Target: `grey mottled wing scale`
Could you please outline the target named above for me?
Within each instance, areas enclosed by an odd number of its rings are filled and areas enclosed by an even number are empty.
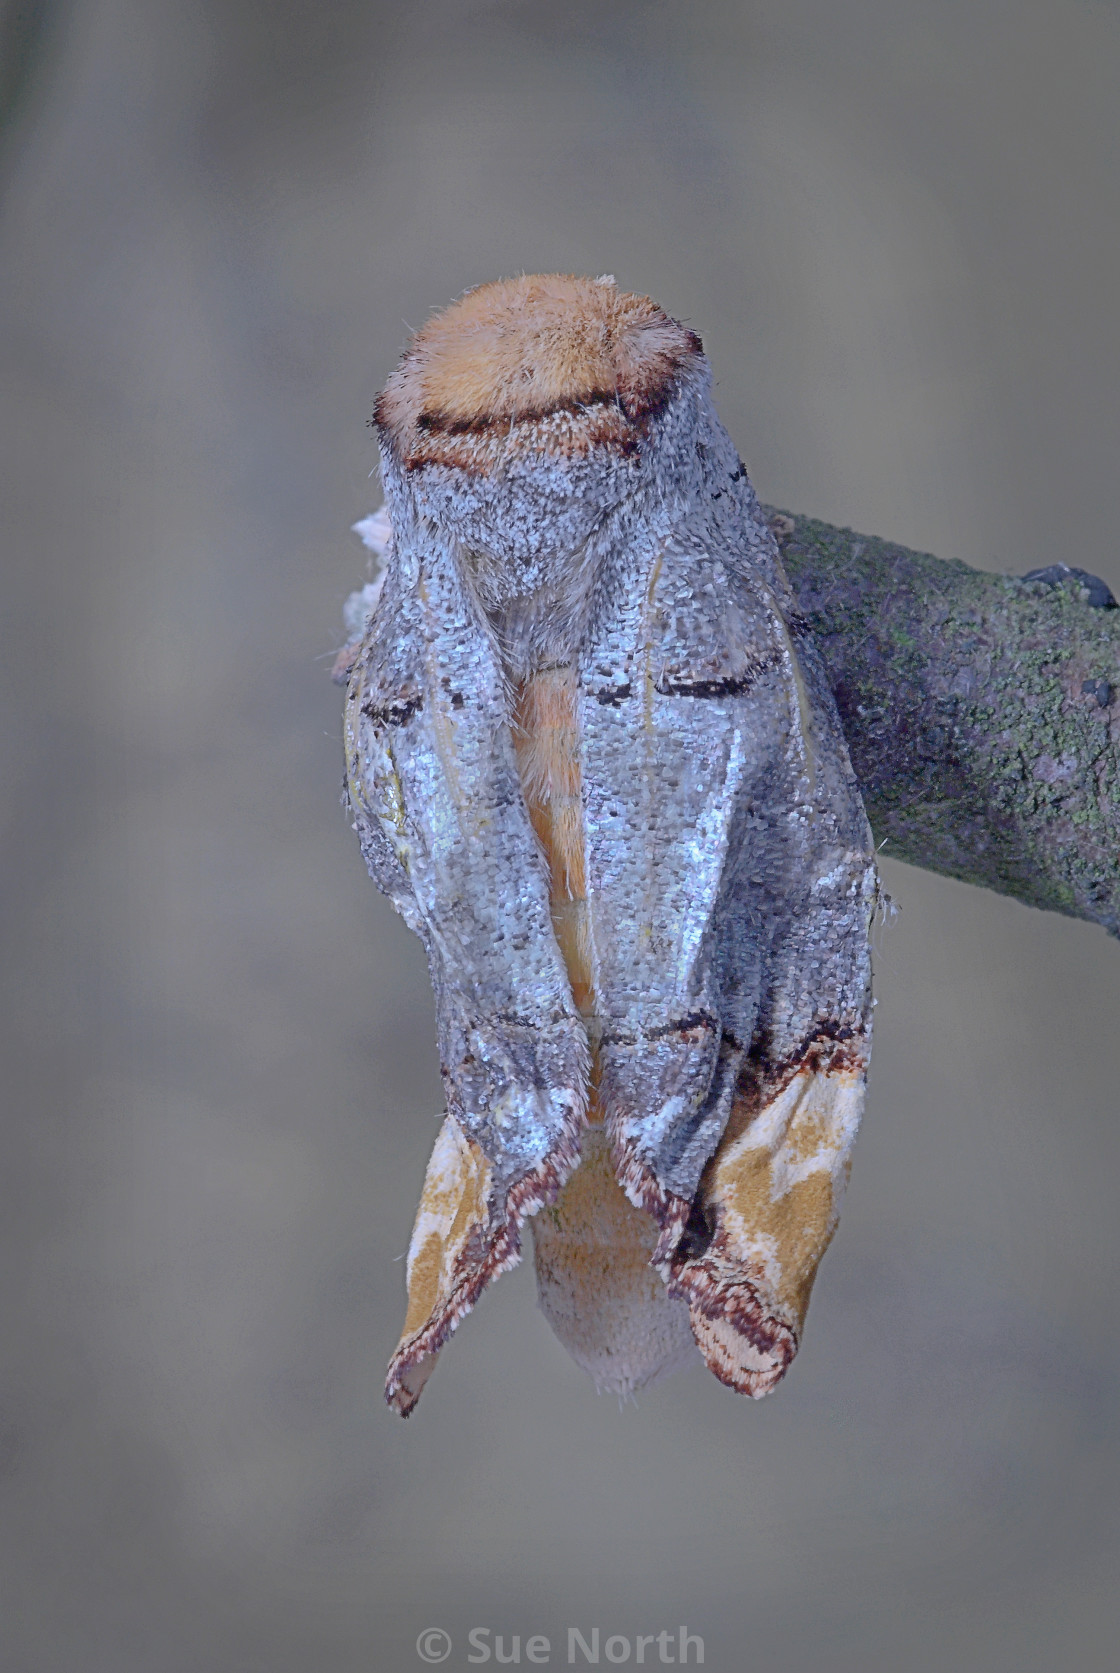
[[[655,558],[645,587],[630,589],[603,624],[585,660],[580,701],[589,895],[592,905],[596,989],[602,1020],[600,1093],[610,1126],[617,1168],[632,1201],[682,1225],[700,1176],[726,1121],[739,1060],[750,1036],[758,1000],[758,975],[747,944],[737,966],[728,969],[722,946],[728,880],[740,869],[745,839],[741,813],[770,774],[781,743],[770,722],[775,700],[758,700],[779,682],[780,647],[771,622],[719,559],[675,541]]]
[[[664,1227],[656,1259],[681,1284],[688,1243],[680,1242],[706,1166],[716,1149],[743,1084],[812,1044],[865,1028],[868,1012],[867,889],[874,886],[869,836],[830,698],[810,658],[799,653],[770,578],[710,532],[695,544],[678,539],[661,552],[645,589],[603,626],[585,662],[581,700],[588,863],[601,1028],[601,1086],[619,1177],[632,1200],[656,1214]]]
[[[425,942],[436,998],[439,1048],[450,1116],[486,1159],[489,1199],[486,1217],[463,1256],[474,1268],[455,1277],[453,1317],[433,1318],[423,1346],[431,1352],[474,1300],[488,1278],[517,1256],[517,1228],[564,1180],[578,1161],[578,1136],[585,1113],[588,1064],[586,1037],[552,931],[547,874],[522,796],[508,726],[508,703],[497,655],[464,594],[449,553],[435,544],[417,555],[411,565],[393,564],[352,673],[345,720],[349,796],[370,873]]]

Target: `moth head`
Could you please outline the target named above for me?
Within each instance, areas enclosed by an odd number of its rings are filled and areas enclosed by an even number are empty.
[[[703,355],[701,340],[648,298],[619,290],[613,280],[536,274],[481,285],[438,313],[417,333],[377,403],[375,418],[382,436],[408,471],[435,462],[486,472],[511,453],[579,454],[601,444],[633,450],[645,424],[665,406],[687,365]]]
[[[393,477],[421,515],[507,562],[585,542],[596,523],[643,479],[668,412],[695,388],[707,389],[709,379],[700,339],[648,298],[620,290],[611,278],[533,275],[481,285],[435,316],[416,334],[377,402],[374,416],[382,444],[387,487]]]

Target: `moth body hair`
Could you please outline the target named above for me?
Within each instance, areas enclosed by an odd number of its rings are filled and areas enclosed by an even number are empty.
[[[711,402],[711,376],[699,337],[647,299],[619,291],[613,282],[544,274],[481,286],[435,317],[418,333],[377,403],[375,415],[383,445],[383,479],[397,546],[408,546],[407,530],[448,543],[464,584],[495,635],[511,680],[522,680],[544,662],[576,660],[602,598],[610,598],[674,530],[690,530],[698,540],[724,500],[721,535],[777,576],[774,551],[760,551],[752,489]]]

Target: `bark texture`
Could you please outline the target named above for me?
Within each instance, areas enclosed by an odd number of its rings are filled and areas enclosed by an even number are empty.
[[[1080,572],[1040,571],[1047,579],[993,574],[814,520],[769,510],[794,592],[824,658],[877,843],[890,856],[1011,895],[1035,906],[1090,920],[1120,935],[1120,612],[1104,584]]]

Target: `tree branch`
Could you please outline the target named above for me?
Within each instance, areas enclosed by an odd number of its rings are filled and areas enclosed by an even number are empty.
[[[1102,582],[1059,566],[1023,578],[986,573],[817,521],[769,510],[794,592],[825,660],[873,831],[885,854],[1011,895],[1028,904],[1091,920],[1120,935],[1120,612]]]

